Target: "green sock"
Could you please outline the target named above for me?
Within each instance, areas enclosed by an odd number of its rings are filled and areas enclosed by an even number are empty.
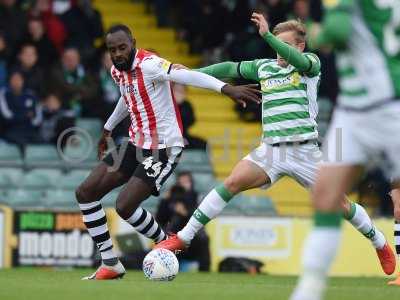
[[[321,212],[317,211],[314,216],[314,225],[317,227],[340,227],[341,225],[342,220],[343,216],[341,212]]]

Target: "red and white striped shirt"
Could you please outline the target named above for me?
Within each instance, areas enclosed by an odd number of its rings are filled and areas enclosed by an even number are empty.
[[[172,89],[171,84],[168,80],[168,74],[172,64],[150,52],[138,48],[132,67],[130,71],[119,71],[112,65],[111,72],[113,79],[120,88],[121,93],[129,112],[131,120],[131,125],[129,131],[130,139],[133,144],[144,149],[159,149],[176,146],[184,147],[184,140],[182,134],[182,123],[178,107],[175,101]]]

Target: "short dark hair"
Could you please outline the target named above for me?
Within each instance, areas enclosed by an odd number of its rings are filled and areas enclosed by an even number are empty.
[[[122,31],[126,34],[127,34],[131,41],[132,39],[133,41],[133,37],[132,32],[129,28],[129,27],[123,24],[116,24],[112,26],[111,26],[106,33],[106,37],[108,34],[112,34],[117,32]]]
[[[184,176],[188,176],[192,178],[192,173],[190,171],[186,170],[183,170],[179,172],[178,171],[177,178]]]

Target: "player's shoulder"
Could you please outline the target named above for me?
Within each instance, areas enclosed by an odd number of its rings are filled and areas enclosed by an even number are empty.
[[[262,59],[255,59],[253,62],[254,65],[259,68],[262,66],[269,65],[273,66],[273,65],[277,64],[277,60],[275,59],[268,58],[264,58]]]
[[[318,56],[319,55],[317,55],[314,53],[309,52],[305,52],[304,55],[312,61],[312,62],[320,64],[320,60]]]
[[[140,50],[137,57],[138,61],[138,65],[141,69],[143,73],[151,76],[159,73],[163,70],[168,71],[171,65],[171,63],[165,59],[160,57],[153,53],[144,50]]]

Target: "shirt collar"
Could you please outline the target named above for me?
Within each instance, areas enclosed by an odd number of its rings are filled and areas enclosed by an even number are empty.
[[[131,70],[134,70],[137,66],[139,62],[138,56],[140,49],[136,49],[135,55],[134,59],[132,63]]]

